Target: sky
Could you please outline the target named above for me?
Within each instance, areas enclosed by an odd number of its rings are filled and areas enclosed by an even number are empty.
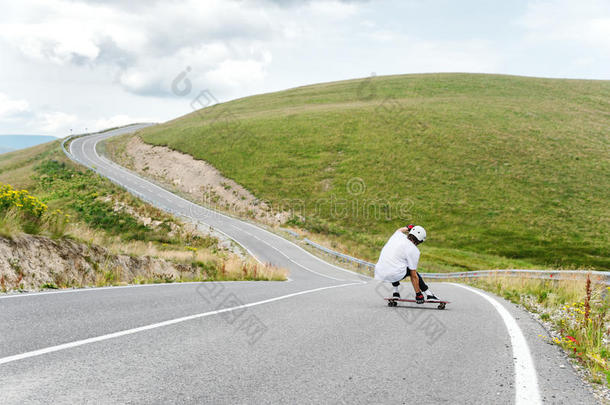
[[[610,79],[610,0],[378,0],[303,0],[128,0],[25,0],[0,2],[0,134],[46,134],[60,137],[137,122],[163,122],[191,112],[194,108],[250,95],[309,84],[377,75],[434,72],[462,72],[495,73],[559,78]]]

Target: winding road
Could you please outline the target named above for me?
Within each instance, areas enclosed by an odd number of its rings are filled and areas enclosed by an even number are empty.
[[[548,336],[543,327],[524,311],[496,296],[467,287],[448,283],[434,283],[433,290],[452,303],[443,311],[416,305],[388,308],[381,298],[387,294],[387,287],[366,277],[329,264],[291,242],[254,225],[198,206],[153,184],[98,155],[95,145],[103,139],[142,128],[142,124],[74,139],[69,148],[75,159],[162,209],[208,225],[235,240],[259,260],[290,269],[289,282],[228,282],[165,284],[73,290],[0,296],[0,404],[48,403],[90,404],[122,403],[155,404],[182,403],[314,403],[529,404],[546,403],[569,404],[596,403],[590,389],[578,377],[560,349],[540,336]],[[411,294],[410,286],[402,285],[405,293]]]

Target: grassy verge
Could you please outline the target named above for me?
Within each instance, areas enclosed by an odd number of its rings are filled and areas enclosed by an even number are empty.
[[[285,280],[286,272],[281,269],[269,266],[263,266],[251,259],[245,260],[235,257],[212,256],[203,261],[194,253],[191,260],[171,260],[147,256],[129,256],[110,253],[97,245],[89,245],[76,242],[68,238],[51,239],[43,236],[20,234],[9,239],[0,237],[0,249],[3,254],[0,258],[0,292],[37,290],[42,289],[70,288],[90,286],[111,286],[132,284],[184,282],[188,281],[255,280]]]
[[[543,280],[530,278],[493,276],[467,281],[471,285],[494,293],[524,307],[529,311],[539,314],[540,319],[550,324],[557,335],[552,338],[552,342],[564,348],[569,355],[588,370],[592,381],[610,388],[610,318],[608,312],[610,306],[609,287],[583,280]]]
[[[267,265],[262,265],[252,259],[243,260],[234,257],[226,260],[221,259],[202,261],[196,260],[182,268],[178,276],[165,273],[158,273],[151,276],[143,275],[135,275],[124,272],[116,268],[104,271],[98,276],[93,284],[98,287],[105,286],[116,286],[134,284],[147,284],[214,281],[286,281],[287,274],[286,270]],[[69,284],[53,284],[56,288],[74,287],[75,285]],[[81,287],[86,286],[81,284],[76,286]]]
[[[434,74],[390,76],[321,84],[240,99],[207,108],[172,121],[139,131],[146,143],[167,146],[207,161],[275,209],[294,211],[293,226],[334,239],[346,245],[357,256],[373,262],[392,231],[407,223],[422,223],[429,232],[429,242],[422,249],[423,266],[459,270],[497,267],[578,268],[610,269],[608,206],[609,195],[607,147],[610,122],[610,81],[595,81],[542,79],[494,75]]]

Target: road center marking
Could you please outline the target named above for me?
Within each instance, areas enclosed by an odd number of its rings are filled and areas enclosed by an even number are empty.
[[[318,288],[285,295],[269,299],[237,306],[218,310],[201,313],[178,318],[130,329],[99,336],[58,345],[36,350],[6,357],[0,359],[0,364],[4,364],[50,353],[98,342],[116,338],[158,328],[192,320],[256,306],[277,301],[324,290],[355,285],[361,285],[361,283],[357,282]]]
[[[524,405],[529,404],[534,405],[541,404],[540,394],[537,379],[537,375],[535,367],[528,344],[517,322],[503,305],[489,295],[470,287],[456,283],[448,283],[468,290],[479,295],[487,300],[497,311],[500,315],[508,331],[510,337],[514,362],[515,384],[515,401],[516,405]]]

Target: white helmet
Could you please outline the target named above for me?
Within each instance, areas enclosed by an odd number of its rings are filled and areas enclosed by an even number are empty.
[[[426,233],[425,229],[421,226],[415,226],[410,230],[409,235],[414,235],[414,236],[420,243],[425,241],[426,239]]]

